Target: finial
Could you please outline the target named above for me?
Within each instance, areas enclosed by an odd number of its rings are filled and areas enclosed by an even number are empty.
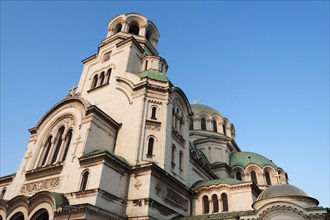
[[[193,104],[197,104],[198,102],[197,98],[196,100],[195,98],[193,101]]]
[[[75,82],[73,85],[73,86],[69,91],[68,97],[69,96],[73,96],[77,95],[76,92],[77,87],[78,88]]]

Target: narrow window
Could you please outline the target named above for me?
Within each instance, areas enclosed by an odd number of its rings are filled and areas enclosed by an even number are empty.
[[[206,130],[206,121],[203,117],[201,120],[201,130]]]
[[[216,132],[217,132],[217,121],[215,120],[213,120],[213,131]]]
[[[226,135],[226,126],[227,125],[223,124],[223,134]]]
[[[100,81],[99,85],[102,85],[104,83],[105,75],[103,71],[100,75]]]
[[[203,204],[203,214],[209,213],[209,203],[208,196],[204,195],[206,196],[203,196],[202,200]]]
[[[146,60],[145,63],[145,70],[149,69],[148,68],[148,60]]]
[[[6,192],[6,188],[3,188],[0,195],[0,199],[3,199]]]
[[[228,211],[228,201],[227,194],[226,193],[222,193],[221,195],[222,205],[222,211]]]
[[[85,171],[82,176],[81,184],[80,187],[80,191],[86,190],[87,186],[88,179],[89,175],[89,171]]]
[[[129,31],[128,32],[135,35],[139,35],[139,27],[135,24],[131,24],[129,28]]]
[[[108,68],[107,74],[106,83],[109,83],[110,78],[112,70],[111,67],[109,70]]]
[[[58,131],[57,135],[56,136],[56,142],[54,146],[55,146],[54,153],[53,151],[53,156],[51,162],[52,163],[56,162],[56,160],[62,144],[62,138],[64,131],[64,126],[62,126]]]
[[[173,107],[172,112],[172,128],[175,129],[176,129],[176,119],[175,110]]]
[[[269,172],[266,171],[265,173],[266,183],[267,185],[271,185],[271,181]]]
[[[219,212],[219,203],[218,198],[216,194],[213,194],[212,197],[213,211],[213,213]]]
[[[93,78],[91,89],[92,89],[96,88],[98,80],[98,75],[95,75]]]
[[[50,150],[52,142],[52,136],[49,136],[46,142],[42,151],[42,152],[39,162],[38,167],[40,167],[46,164],[46,160]]]
[[[171,168],[173,169],[175,166],[175,158],[176,146],[174,145],[172,145],[171,158]]]
[[[193,122],[193,118],[190,118],[189,129],[189,130],[193,130],[194,129]]]
[[[183,168],[183,153],[184,152],[180,151],[179,156],[179,168],[182,172]]]
[[[153,106],[152,111],[151,119],[156,119],[154,120],[158,119],[156,117],[157,108],[155,107],[154,107]]]
[[[257,184],[257,179],[256,172],[255,171],[251,171],[251,179],[253,183]]]
[[[242,177],[241,172],[236,172],[236,178],[237,180],[241,180],[242,182]]]
[[[179,109],[177,109],[176,112],[176,123],[175,127],[177,131],[180,131],[180,120],[179,113]]]
[[[154,140],[154,138],[150,137],[152,138],[149,138],[148,142],[148,146],[147,157],[152,157],[153,155]]]
[[[64,161],[66,157],[71,141],[72,137],[72,129],[70,129],[67,133],[65,137],[64,150],[63,155],[60,161]]]
[[[160,67],[160,72],[163,72],[163,64],[161,62]]]

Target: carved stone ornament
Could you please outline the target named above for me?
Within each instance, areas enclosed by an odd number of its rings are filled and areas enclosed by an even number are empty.
[[[183,197],[179,195],[175,192],[170,189],[171,188],[166,188],[166,191],[165,198],[170,201],[175,205],[182,208],[184,210],[188,210],[188,200]]]
[[[61,179],[60,177],[56,177],[56,178],[49,179],[41,181],[34,182],[32,183],[28,183],[23,185],[20,191],[23,194],[28,194],[34,192],[35,192],[52,189],[57,188],[61,185]]]

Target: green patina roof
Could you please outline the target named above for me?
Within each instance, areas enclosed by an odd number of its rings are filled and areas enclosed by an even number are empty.
[[[198,114],[202,112],[205,112],[211,115],[218,115],[222,117],[224,117],[220,112],[213,108],[209,106],[200,104],[191,104],[192,111],[196,114]]]
[[[182,217],[176,218],[174,219],[187,220],[204,220],[202,219],[209,220],[235,219],[239,217],[255,215],[257,213],[253,210],[249,210],[247,211],[229,212],[216,213],[212,214],[195,216],[187,217]]]
[[[254,153],[250,152],[236,152],[230,156],[230,165],[231,167],[240,166],[244,168],[251,164],[255,164],[260,167],[262,168],[267,165],[268,165],[276,169],[278,168],[272,161],[265,157],[259,154]]]
[[[276,197],[283,196],[300,196],[309,197],[309,195],[299,188],[295,186],[288,184],[281,184],[279,185],[275,185],[271,186],[266,189],[258,196],[257,201],[263,199]]]
[[[66,197],[61,193],[50,192],[50,193],[54,199],[55,203],[56,209],[60,207],[62,207],[68,205],[69,205],[69,203]]]
[[[209,180],[203,181],[199,181],[194,184],[191,188],[192,190],[196,190],[202,187],[205,187],[213,185],[225,184],[230,185],[234,185],[243,183],[245,183],[241,181],[236,179],[230,178],[223,178],[221,179]]]
[[[87,157],[96,155],[105,153],[106,154],[107,154],[122,162],[128,166],[131,167],[131,164],[124,158],[108,151],[106,150],[100,151],[102,150],[95,150],[93,151],[92,151],[81,156],[81,158],[85,158]]]
[[[170,82],[164,73],[158,71],[153,69],[149,69],[147,70],[146,70],[137,74],[141,79],[143,78],[147,78],[163,82]]]

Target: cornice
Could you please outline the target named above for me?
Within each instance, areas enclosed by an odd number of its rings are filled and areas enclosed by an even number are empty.
[[[88,115],[94,113],[101,117],[103,119],[110,124],[110,125],[118,130],[121,126],[121,123],[116,122],[116,121],[109,116],[99,108],[97,106],[93,105],[88,107],[87,106],[86,115]]]
[[[30,180],[42,177],[53,175],[57,174],[61,172],[63,168],[63,163],[59,163],[54,165],[49,165],[45,167],[40,167],[32,170],[26,171],[25,176],[27,180]]]

